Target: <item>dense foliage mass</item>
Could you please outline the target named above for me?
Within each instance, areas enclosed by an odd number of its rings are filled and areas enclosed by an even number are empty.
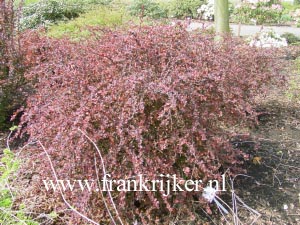
[[[115,179],[122,179],[145,173],[149,179],[156,179],[158,174],[175,174],[182,179],[201,179],[205,182],[209,179],[220,178],[220,168],[235,168],[242,156],[240,152],[230,147],[228,127],[246,122],[253,117],[253,99],[255,95],[262,92],[265,85],[279,78],[279,67],[272,51],[256,49],[232,39],[225,39],[223,43],[216,43],[212,37],[187,33],[183,27],[159,26],[135,28],[127,32],[103,32],[100,39],[95,32],[90,39],[83,43],[73,43],[66,39],[55,40],[31,34],[24,41],[28,47],[27,60],[36,65],[25,76],[35,82],[36,94],[29,98],[27,107],[22,118],[22,123],[31,140],[41,140],[51,157],[60,179],[96,179],[96,170],[103,176],[99,158],[97,170],[94,165],[94,159],[98,157],[92,145],[77,129],[82,129],[96,142],[102,153],[107,171]],[[161,192],[114,192],[113,195],[122,219],[130,222],[136,219],[146,224],[156,223],[162,224],[162,216],[185,211],[185,218],[192,214],[191,201],[201,199],[201,193],[176,192],[165,198]],[[79,190],[65,195],[75,207],[95,220],[104,222],[108,217],[99,192],[83,193]],[[53,178],[45,153],[40,149],[35,166],[42,179]],[[42,184],[39,180],[36,184],[37,192],[44,190]]]
[[[24,105],[26,98],[27,93],[31,90],[26,86],[26,82],[23,76],[26,67],[23,62],[23,58],[22,47],[20,44],[19,39],[20,35],[16,26],[16,22],[18,18],[18,10],[14,10],[14,1],[9,0],[7,1],[1,1],[0,4],[0,129],[6,129],[9,125],[10,118],[14,111],[20,107]]]

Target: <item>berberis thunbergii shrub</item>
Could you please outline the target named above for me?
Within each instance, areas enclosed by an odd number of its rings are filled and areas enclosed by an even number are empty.
[[[201,179],[205,182],[210,179],[220,179],[220,167],[235,169],[239,164],[242,153],[229,145],[229,127],[246,122],[253,117],[254,96],[263,92],[265,86],[280,78],[280,71],[276,58],[271,50],[254,48],[231,38],[226,39],[221,43],[216,43],[212,36],[187,33],[181,26],[134,27],[127,32],[121,31],[107,31],[101,34],[101,38],[95,37],[96,33],[83,43],[75,43],[65,39],[56,40],[31,34],[32,49],[27,56],[27,60],[36,60],[36,66],[27,73],[26,77],[35,81],[36,94],[30,97],[22,119],[31,140],[40,140],[49,153],[60,179],[97,179],[94,158],[98,157],[91,143],[78,131],[78,127],[85,132],[95,141],[102,152],[107,171],[114,179],[123,179],[144,173],[149,180],[155,180],[159,174],[176,174],[179,179]],[[166,220],[179,212],[184,213],[185,219],[192,218],[193,210],[190,205],[193,200],[201,200],[201,192],[173,192],[168,196],[163,196],[161,192],[116,192],[112,193],[122,220],[132,224],[134,220],[140,221],[144,224],[165,224]],[[99,192],[83,192],[79,190],[66,194],[66,198],[81,212],[102,224],[109,219]],[[41,176],[40,179],[54,178],[44,152],[34,155],[40,161],[35,166]],[[31,182],[39,191],[44,188],[42,182]],[[98,159],[99,177],[103,176],[100,160]],[[80,224],[79,219],[74,216],[72,224]]]
[[[0,3],[0,130],[6,130],[11,126],[10,119],[14,112],[25,104],[26,97],[31,91],[31,90],[23,76],[27,67],[24,63],[23,52],[25,47],[20,44],[20,33],[18,29],[17,22],[19,17],[20,9],[15,5],[13,0],[2,0]]]

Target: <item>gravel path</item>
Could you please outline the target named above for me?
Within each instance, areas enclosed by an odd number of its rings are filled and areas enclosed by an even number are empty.
[[[300,28],[285,26],[265,26],[264,25],[263,30],[272,30],[280,35],[287,32],[295,34],[296,36],[300,36]],[[246,25],[241,25],[241,36],[244,36],[253,35],[260,31],[261,27],[262,26]],[[238,25],[236,24],[230,24],[230,26],[234,34],[237,35],[238,31]]]
[[[263,30],[272,30],[281,35],[282,34],[287,32],[295,34],[295,35],[300,37],[300,28],[293,27],[287,26],[263,26]],[[255,35],[256,33],[260,31],[262,27],[261,26],[249,25],[241,25],[240,35],[243,36]],[[188,27],[188,30],[191,31],[198,29],[200,29],[204,27],[208,28],[214,26],[213,23],[206,23],[194,21],[193,22],[192,21]],[[237,35],[238,33],[238,25],[236,24],[230,24],[230,27],[234,35]]]

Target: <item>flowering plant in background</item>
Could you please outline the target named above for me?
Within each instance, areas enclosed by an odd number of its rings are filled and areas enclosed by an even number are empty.
[[[214,0],[208,0],[206,4],[201,5],[201,6],[197,11],[197,13],[201,15],[202,19],[207,20],[213,20],[214,18]]]
[[[255,36],[250,39],[250,46],[263,47],[263,48],[270,47],[284,47],[288,45],[287,40],[279,35],[280,34],[273,32],[275,31],[264,31]]]
[[[245,1],[236,7],[235,8],[233,14],[233,19],[237,22],[246,23],[250,23],[251,21],[255,21],[255,24],[274,23],[279,23],[280,20],[283,12],[283,8],[279,1],[271,0],[249,0]]]
[[[300,21],[300,9],[296,9],[295,11],[290,12],[290,16],[295,20],[297,27],[299,27]]]

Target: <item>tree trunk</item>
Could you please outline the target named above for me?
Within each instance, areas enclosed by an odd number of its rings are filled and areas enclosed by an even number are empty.
[[[214,15],[215,23],[215,27],[217,36],[223,35],[228,33],[230,32],[229,25],[229,13],[228,4],[228,0],[214,0],[214,4],[215,16]]]

